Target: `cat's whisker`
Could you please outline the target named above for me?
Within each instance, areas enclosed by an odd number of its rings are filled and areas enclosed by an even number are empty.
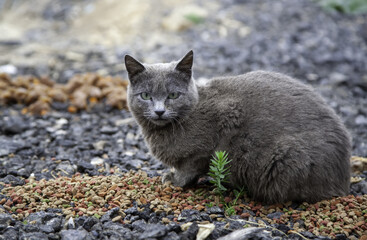
[[[175,118],[172,119],[178,124],[176,125],[179,125],[183,133],[185,133],[185,130],[182,124],[176,116]]]
[[[169,121],[172,125],[172,134],[175,135],[175,124],[174,119],[170,118]]]

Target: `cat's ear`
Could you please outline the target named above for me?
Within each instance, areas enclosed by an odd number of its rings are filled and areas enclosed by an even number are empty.
[[[190,75],[190,79],[191,78],[193,62],[193,51],[191,50],[179,61],[175,68],[175,70],[182,72],[183,72]]]
[[[136,75],[144,71],[145,69],[145,68],[142,63],[139,62],[129,55],[125,55],[125,63],[126,69],[128,73],[130,79],[134,77]]]

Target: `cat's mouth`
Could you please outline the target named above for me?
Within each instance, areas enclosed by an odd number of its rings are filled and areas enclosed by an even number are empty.
[[[167,119],[165,119],[160,117],[155,119],[150,119],[150,121],[156,125],[161,126],[163,126],[169,123],[170,121]]]

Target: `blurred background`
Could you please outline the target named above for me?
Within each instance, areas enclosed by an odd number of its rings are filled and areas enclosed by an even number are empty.
[[[314,86],[343,119],[354,138],[354,154],[367,157],[367,0],[276,0],[233,0],[211,1],[189,0],[88,0],[0,0],[0,71],[12,77],[27,75],[39,77],[47,76],[52,80],[59,83],[65,83],[76,74],[91,72],[104,76],[111,75],[126,78],[123,56],[128,53],[140,60],[149,63],[170,61],[179,59],[192,48],[195,54],[194,72],[196,78],[239,74],[258,69],[262,69],[286,73]]]

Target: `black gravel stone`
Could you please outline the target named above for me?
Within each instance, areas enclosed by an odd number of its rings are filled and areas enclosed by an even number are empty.
[[[51,232],[56,232],[60,231],[63,226],[63,224],[62,226],[63,221],[61,217],[55,217],[45,222],[46,224],[46,226],[50,226],[53,231]]]
[[[90,231],[91,231],[92,227],[96,224],[98,223],[98,219],[94,217],[87,217],[84,222],[83,225],[82,225],[85,230]]]
[[[103,227],[102,223],[99,221],[97,223],[92,226],[91,230],[94,231],[98,231],[96,232],[102,231]],[[106,224],[107,226],[107,223]]]
[[[88,162],[85,161],[81,161],[77,163],[77,171],[81,173],[90,172],[88,171],[95,170],[95,166]]]
[[[3,225],[13,225],[15,224],[15,220],[10,216],[12,215],[6,214],[0,214],[0,224]]]
[[[331,238],[324,236],[319,236],[313,239],[317,240],[331,240]]]
[[[8,175],[8,173],[7,169],[3,168],[0,168],[0,178],[2,178]]]
[[[284,224],[278,224],[277,223],[276,228],[286,234],[287,234],[290,229],[291,228]]]
[[[67,230],[61,230],[60,232],[61,240],[86,240],[91,238],[89,238],[89,234],[86,230],[82,229],[71,229]]]
[[[147,226],[143,233],[139,235],[139,239],[144,240],[144,239],[155,238],[159,238],[163,237],[167,234],[168,230],[168,229],[165,225],[161,224],[150,224],[152,225],[147,225]]]
[[[200,215],[200,218],[204,221],[210,221],[211,223],[212,220],[209,215],[210,214],[208,214],[205,212],[200,212],[199,217]]]
[[[54,229],[49,225],[40,225],[40,229],[39,227],[40,231],[41,231],[45,233],[50,233],[54,232]]]
[[[40,227],[38,225],[34,224],[26,224],[23,226],[23,230],[26,232],[38,232],[40,231]]]
[[[100,131],[102,134],[106,134],[110,135],[115,134],[118,130],[118,128],[114,127],[107,126],[103,126],[100,130]]]
[[[0,152],[0,157],[9,155],[11,153],[15,153],[20,150],[23,149],[29,148],[32,146],[28,144],[21,140],[10,140],[0,139],[0,147],[1,145]]]
[[[137,207],[134,206],[134,207],[129,208],[123,212],[127,213],[126,214],[136,215],[140,213],[139,212],[137,208]]]
[[[131,216],[130,221],[133,222],[138,220],[141,218],[138,216]]]
[[[1,232],[7,228],[8,226],[9,225],[1,224],[0,225],[0,232]]]
[[[175,232],[168,232],[167,235],[160,239],[165,240],[179,240],[181,239],[179,235]]]
[[[8,175],[2,178],[0,178],[0,182],[3,182],[7,184],[11,184],[13,186],[17,186],[26,184],[24,183],[26,182],[22,179],[21,179],[18,177],[12,175]]]
[[[357,183],[351,184],[351,194],[356,195],[363,195],[367,194],[367,181],[365,180],[363,180]]]
[[[179,234],[180,238],[183,240],[192,240],[196,239],[196,236],[199,230],[199,228],[196,222],[195,222],[191,224],[189,228],[185,231]]]
[[[131,225],[133,230],[140,232],[144,232],[146,229],[148,225],[147,224],[145,220],[138,220],[134,222]]]
[[[50,226],[54,226],[57,228],[56,226],[60,225],[60,222],[57,220],[53,220],[54,218],[58,218],[60,217],[56,214],[54,213],[50,213],[43,211],[38,212],[32,213],[27,217],[24,219],[28,222],[34,222],[40,224],[45,224],[49,223]],[[51,221],[52,220],[54,221]]]
[[[19,239],[24,240],[47,240],[49,239],[47,234],[46,233],[38,232],[33,232],[29,233],[24,233],[20,235]]]
[[[151,212],[152,212],[150,208],[148,207],[150,206],[145,206],[143,210],[144,211],[141,211],[138,213],[140,218],[145,220],[148,221],[150,217]]]
[[[12,117],[7,118],[3,121],[1,129],[3,133],[7,135],[10,135],[22,133],[24,131],[29,128],[29,123],[23,118],[18,116],[14,116]]]
[[[108,211],[101,217],[100,221],[103,223],[110,220],[118,215],[118,213],[120,209],[119,207],[116,207]]]
[[[221,208],[217,206],[213,206],[213,207],[208,208],[206,212],[209,214],[224,214],[223,208],[222,210]]]
[[[335,236],[335,240],[346,240],[349,238],[344,234],[338,234]]]
[[[4,240],[17,240],[18,238],[19,229],[13,227],[9,227],[7,228],[2,232],[2,236]]]
[[[179,233],[181,232],[181,228],[179,224],[175,222],[171,222],[166,225],[168,229],[169,232],[175,231],[173,232]]]
[[[307,238],[311,239],[315,238],[315,235],[312,233],[308,231],[304,231],[300,233],[302,234],[302,235]]]
[[[102,235],[110,237],[110,239],[113,239],[113,237],[117,237],[117,239],[132,239],[134,235],[130,229],[120,224],[111,222],[110,221],[103,224],[103,231]]]
[[[57,213],[62,214],[63,213],[62,209],[56,208],[50,208],[45,210],[47,211],[45,212],[52,213]]]
[[[282,212],[273,212],[275,213],[271,213],[266,216],[270,219],[278,219],[283,215],[285,214]]]

